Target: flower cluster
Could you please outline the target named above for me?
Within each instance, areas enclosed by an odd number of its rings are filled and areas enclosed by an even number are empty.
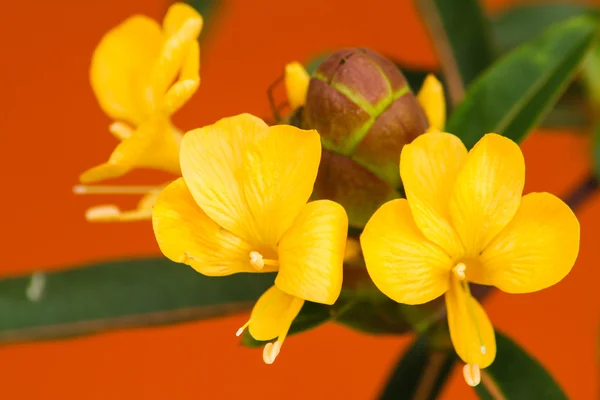
[[[371,129],[379,129],[382,140],[407,126],[422,126],[414,139],[401,143],[390,157],[369,164],[367,158],[353,158],[389,183],[401,182],[407,196],[382,203],[370,217],[359,239],[368,274],[379,290],[397,302],[411,305],[425,303],[445,294],[450,337],[458,355],[465,362],[464,375],[470,386],[480,383],[480,369],[491,365],[496,353],[494,329],[482,306],[470,293],[469,282],[494,286],[510,294],[538,291],[557,283],[570,272],[579,251],[579,224],[573,212],[560,199],[548,193],[531,193],[522,197],[526,166],[519,146],[503,136],[488,133],[469,151],[457,136],[444,132],[446,106],[442,86],[432,75],[426,79],[413,105],[412,93],[403,78],[384,58],[370,51],[335,53],[312,78],[298,62],[285,67],[284,79],[289,105],[297,112],[304,111],[303,123],[321,126],[318,130],[288,125],[271,126],[249,113],[222,119],[214,124],[182,134],[171,125],[169,117],[189,99],[199,85],[198,37],[203,19],[188,6],[176,3],[167,13],[162,28],[145,17],[133,17],[107,34],[95,52],[92,67],[92,85],[103,110],[116,121],[110,129],[121,141],[107,162],[85,172],[80,179],[86,183],[120,176],[135,167],[152,167],[183,175],[163,188],[151,188],[139,210],[123,213],[111,208],[92,209],[90,219],[134,219],[152,216],[153,229],[161,250],[168,259],[188,265],[206,276],[222,276],[237,273],[277,272],[274,285],[259,298],[247,323],[238,332],[238,336],[247,328],[255,339],[268,342],[262,355],[265,363],[273,363],[293,322],[306,301],[332,305],[341,293],[349,223],[345,205],[328,199],[311,199],[326,151],[352,157]],[[336,65],[352,56],[353,64],[375,71],[379,77],[360,80],[362,75],[349,69],[339,72]],[[342,141],[350,120],[366,110],[366,121],[352,127],[352,140]],[[362,109],[349,114],[340,104]],[[363,96],[355,91],[366,87],[370,92]],[[407,114],[407,107],[418,108],[415,114]],[[399,114],[384,114],[398,106]]]
[[[134,168],[153,168],[180,175],[179,151],[182,134],[170,121],[170,117],[188,101],[199,87],[200,50],[197,39],[203,26],[203,19],[189,4],[177,3],[170,7],[163,21],[162,28],[156,21],[144,16],[130,17],[105,35],[93,54],[90,75],[91,84],[101,108],[114,121],[108,129],[120,142],[107,161],[84,172],[80,177],[81,184],[89,184],[123,176]],[[122,212],[114,205],[95,206],[87,211],[86,216],[90,221],[127,221],[151,218],[152,207],[163,186],[95,186],[81,185],[74,188],[75,193],[128,194],[144,194],[136,210]]]

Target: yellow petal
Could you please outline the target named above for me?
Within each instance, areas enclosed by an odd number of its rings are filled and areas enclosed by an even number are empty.
[[[448,206],[455,179],[467,156],[467,151],[463,144],[456,136],[446,133],[427,133],[417,137],[411,144],[403,146],[400,162],[400,173],[412,215],[416,224],[427,239],[441,247],[453,257],[458,257],[464,252],[458,236],[452,226]]]
[[[268,125],[260,119],[249,114],[242,114],[237,116],[222,119],[212,125],[190,131],[184,135],[181,146],[181,167],[183,176],[191,193],[198,204],[210,218],[226,229],[250,242],[255,241],[258,236],[255,224],[246,201],[242,181],[245,153],[249,145],[264,138],[268,133]]]
[[[183,179],[179,178],[164,189],[159,196],[154,207],[152,219],[154,231],[159,246],[164,255],[173,261],[188,264],[203,275],[218,276],[241,272],[257,272],[249,263],[249,255],[252,250],[247,243],[221,227],[209,218],[197,205],[189,192]],[[270,267],[265,266],[261,272],[273,271]]]
[[[493,362],[496,354],[496,346],[494,329],[482,306],[470,294],[466,292],[464,286],[466,281],[460,281],[453,277],[451,280],[451,286],[445,296],[451,340],[458,355],[466,364],[476,365],[480,368],[485,368]]]
[[[450,202],[450,211],[454,226],[464,244],[467,256],[476,257],[494,237],[507,225],[516,213],[520,203],[525,179],[525,167],[523,155],[518,145],[509,139],[496,134],[487,134],[478,142],[470,152],[463,168],[457,176]]]
[[[167,115],[171,115],[178,111],[193,95],[199,87],[199,80],[185,80],[177,82],[172,86],[170,87],[165,96],[163,103],[163,110]]]
[[[180,171],[179,162],[179,146],[181,139],[181,135],[170,123],[165,117],[157,116],[142,124],[129,138],[125,138],[115,149],[107,162],[84,172],[80,177],[81,183],[90,183],[122,176],[134,168],[149,168],[162,170],[179,175]]]
[[[189,51],[196,51],[191,47],[193,42],[197,40],[203,25],[202,17],[190,6],[182,3],[177,3],[170,7],[165,18],[164,24],[166,39],[157,62],[153,68],[150,83],[152,90],[154,100],[159,101],[180,72]]]
[[[178,2],[171,5],[167,11],[163,20],[163,28],[166,36],[171,36],[177,33],[177,32],[188,20],[200,20],[200,30],[203,24],[202,17],[193,7],[188,4],[180,2]]]
[[[93,54],[90,73],[90,78],[92,87],[101,107],[111,118],[126,121],[136,126],[142,121],[149,110],[149,106],[144,97],[144,90],[147,85],[152,66],[158,58],[162,42],[162,34],[159,25],[151,19],[144,16],[134,16],[108,32],[103,38]]]
[[[271,286],[259,299],[253,308],[249,325],[249,331],[253,338],[257,340],[264,341],[271,340],[286,335],[293,321],[300,311],[305,301],[285,293],[275,286]]]
[[[415,225],[408,203],[405,199],[397,199],[386,203],[378,209],[368,222],[360,238],[362,248],[368,272],[375,285],[385,294],[399,303],[414,304],[421,304],[432,300],[443,294],[448,289],[448,279],[451,267],[451,259],[443,250],[426,239]]]
[[[184,178],[198,204],[214,221],[252,244],[266,246],[274,249],[282,234],[290,225],[310,196],[316,177],[321,152],[318,134],[314,131],[305,131],[289,126],[278,126],[270,128],[258,118],[245,113],[239,116],[222,119],[213,125],[188,132],[183,139],[181,155],[181,165]]]
[[[523,197],[518,212],[509,224],[485,249],[480,258],[483,267],[473,271],[474,275],[468,274],[468,279],[478,283],[493,285],[506,292],[513,293],[525,293],[540,290],[555,284],[569,273],[577,257],[579,248],[580,228],[577,218],[568,206],[560,199],[550,193],[532,193]]]
[[[318,200],[307,204],[303,207],[293,224],[280,240],[278,251],[280,264],[278,274],[275,281],[276,286],[287,293],[306,300],[327,304],[333,304],[337,299],[341,291],[343,266],[348,226],[347,214],[342,206],[332,201],[326,200]]]
[[[304,105],[305,104],[310,78],[309,74],[301,64],[297,62],[293,62],[285,65],[284,77],[284,81],[288,102],[291,108],[295,109]]]
[[[91,168],[87,170],[80,175],[79,179],[81,183],[91,183],[119,177],[124,175],[128,172],[133,169],[133,166],[129,164],[119,164],[115,163],[107,162]]]
[[[275,247],[284,233],[292,224],[312,193],[318,170],[321,154],[321,145],[318,133],[314,130],[306,131],[292,126],[278,125],[269,128],[266,136],[247,147],[244,156],[244,170],[243,181],[245,197],[250,211],[255,220],[262,244]]]
[[[179,81],[190,80],[200,82],[200,49],[198,41],[194,39],[188,46],[183,62],[179,76]]]
[[[446,117],[446,106],[444,92],[442,85],[433,74],[429,74],[426,78],[417,96],[417,98],[428,119],[430,132],[439,132],[444,129]]]

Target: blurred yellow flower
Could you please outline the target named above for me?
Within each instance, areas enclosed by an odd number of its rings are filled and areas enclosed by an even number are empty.
[[[417,98],[427,117],[428,118],[429,128],[427,132],[439,132],[444,129],[446,118],[446,105],[443,87],[437,78],[433,74],[429,74],[424,81],[418,94]]]
[[[183,177],[168,185],[159,196],[153,211],[153,227],[160,249],[171,260],[189,265],[204,275],[221,276],[241,272],[278,272],[274,286],[259,299],[247,324],[239,330],[238,335],[248,326],[251,334],[257,340],[278,340],[265,346],[263,356],[265,363],[273,363],[292,323],[305,300],[332,305],[340,294],[342,280],[342,270],[348,222],[344,209],[337,203],[326,200],[307,202],[312,192],[321,156],[319,133],[284,125],[270,127],[257,117],[244,114],[220,120],[216,124],[188,132],[183,138],[181,152],[181,166]]]
[[[285,65],[284,76],[284,84],[289,105],[293,109],[297,109],[305,104],[309,85],[310,77],[305,68],[298,62],[293,62]]]
[[[171,124],[170,117],[186,103],[196,91],[200,83],[199,68],[199,45],[197,40],[203,24],[202,18],[191,6],[181,3],[176,3],[170,7],[164,19],[162,27],[155,21],[145,16],[137,15],[129,18],[106,34],[93,54],[90,77],[92,87],[101,107],[115,122],[110,125],[109,130],[120,141],[107,162],[103,163],[84,172],[80,177],[81,183],[92,183],[121,176],[135,168],[153,168],[180,175],[179,150],[182,133]],[[88,220],[128,220],[132,214],[122,215],[116,206],[100,206],[88,211]],[[103,187],[99,189],[86,186],[75,187],[75,193],[132,193],[129,187]],[[148,210],[138,209],[135,217],[149,218]]]
[[[457,136],[446,133],[427,133],[403,148],[400,161],[400,172],[408,198],[393,200],[385,204],[371,217],[360,239],[368,271],[376,286],[384,293],[399,303],[418,304],[430,301],[445,293],[451,339],[458,354],[465,363],[464,373],[467,384],[478,385],[480,378],[480,369],[489,366],[495,358],[496,346],[493,327],[484,310],[470,293],[468,282],[494,286],[508,293],[527,293],[543,289],[560,281],[571,270],[579,250],[579,223],[570,208],[554,195],[547,193],[531,193],[522,197],[525,177],[524,159],[519,146],[507,138],[494,134],[485,135],[469,153]]]

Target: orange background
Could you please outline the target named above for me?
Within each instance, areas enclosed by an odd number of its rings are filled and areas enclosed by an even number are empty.
[[[82,214],[87,207],[107,198],[75,197],[70,191],[81,171],[106,159],[116,142],[106,129],[109,121],[96,104],[88,80],[89,57],[104,32],[135,12],[161,19],[166,7],[165,0],[105,0],[101,1],[57,0],[31,2],[3,1],[0,10],[0,126],[2,149],[0,168],[4,185],[0,199],[1,220],[2,275],[45,269],[125,256],[159,254],[149,223],[93,225],[86,222]],[[247,317],[242,315],[218,320],[142,330],[122,331],[63,341],[16,345],[0,349],[0,397],[5,399],[208,398],[374,398],[409,337],[370,337],[331,324],[288,340],[281,355],[273,366],[264,365],[259,351],[240,347],[234,333]],[[176,122],[183,129],[194,128],[242,111],[269,116],[265,91],[288,60],[304,60],[321,51],[344,46],[367,46],[416,66],[433,67],[437,60],[411,1],[306,0],[288,3],[278,0],[228,1],[204,42],[202,53],[202,85],[196,97],[177,115]],[[577,210],[582,226],[581,256],[572,272],[561,284],[542,292],[526,295],[493,294],[485,304],[496,327],[512,336],[548,367],[573,400],[597,397],[597,327],[600,314],[598,239],[600,235],[600,200],[596,197]],[[587,138],[558,133],[533,135],[523,144],[528,170],[526,191],[548,191],[561,195],[573,187],[589,168]],[[444,393],[444,398],[474,398],[457,369]],[[507,5],[508,1],[485,1],[491,11]],[[130,181],[151,177],[145,173],[134,173]],[[134,205],[136,199],[125,199],[119,204]]]

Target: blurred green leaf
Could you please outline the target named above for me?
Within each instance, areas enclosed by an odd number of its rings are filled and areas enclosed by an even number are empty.
[[[224,0],[187,0],[187,3],[191,5],[195,9],[202,15],[205,22],[214,15],[213,14],[221,4]]]
[[[481,384],[474,388],[481,399],[495,400],[500,398],[508,400],[533,399],[556,400],[568,399],[566,395],[541,364],[528,354],[524,350],[503,334],[496,332],[497,352],[496,358],[491,366],[483,370]]]
[[[401,355],[400,359],[388,379],[383,392],[380,396],[380,400],[411,400],[415,399],[432,400],[436,399],[448,378],[455,362],[454,349],[444,351],[431,348],[427,335],[422,335],[415,340],[405,353]]]
[[[593,167],[596,177],[600,177],[600,125],[598,125],[594,128],[593,135],[592,149],[593,153]]]
[[[478,0],[416,0],[416,4],[423,20],[427,27],[440,59],[453,104],[456,104],[462,100],[465,90],[479,74],[493,62],[493,56],[489,23],[484,14]]]
[[[464,100],[455,110],[448,121],[446,131],[458,134],[469,149],[485,134],[491,132],[501,134],[519,142],[552,107],[570,82],[596,37],[597,25],[594,19],[586,17],[577,17],[568,21],[555,25],[533,40],[512,51],[492,66],[472,84]]]
[[[0,279],[0,343],[50,339],[89,334],[108,330],[166,324],[217,317],[251,309],[254,303],[263,292],[273,284],[274,274],[238,274],[226,277],[205,277],[188,266],[174,263],[164,258],[151,258],[126,261],[114,261],[73,269],[10,278]]]
[[[559,3],[538,3],[532,4],[518,5],[508,8],[492,17],[493,36],[497,52],[502,54],[534,38],[553,25],[557,24],[576,16],[580,16],[595,11],[593,7],[581,4]]]

